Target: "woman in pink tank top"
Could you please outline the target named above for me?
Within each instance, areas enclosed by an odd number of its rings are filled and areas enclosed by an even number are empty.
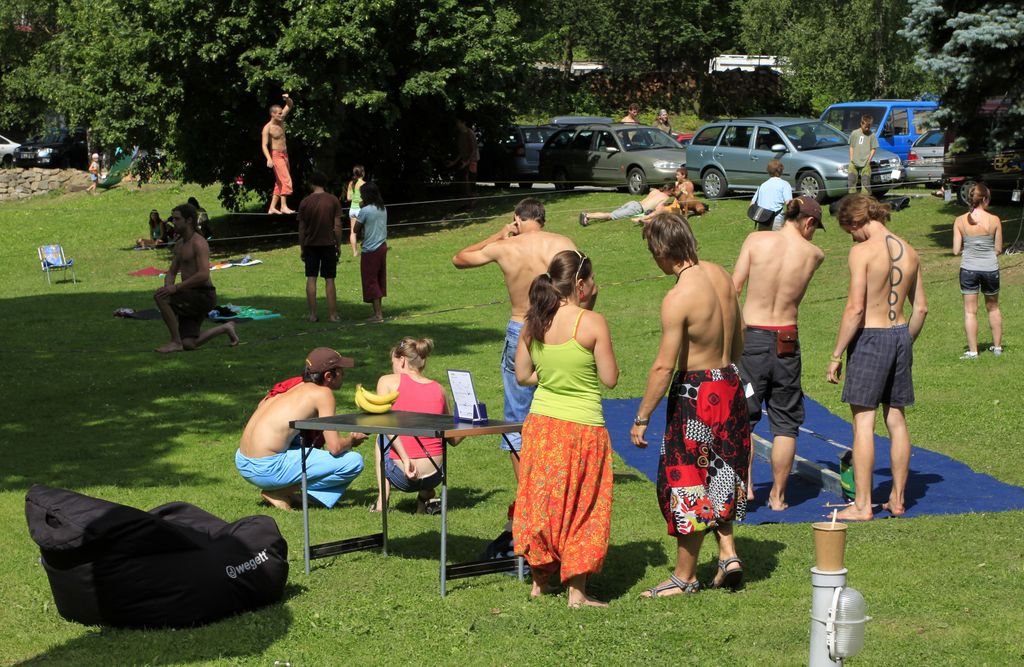
[[[442,444],[439,438],[417,438],[401,436],[392,445],[386,448],[385,479],[380,478],[380,449],[374,446],[378,484],[378,499],[371,511],[380,512],[382,504],[381,487],[388,496],[392,487],[405,492],[417,492],[417,513],[437,514],[440,510],[440,503],[435,497],[435,489],[441,482],[440,468],[441,464]],[[382,375],[377,384],[377,394],[387,394],[397,390],[400,394],[392,406],[394,410],[434,414],[449,414],[447,393],[439,383],[424,376],[422,372],[433,349],[433,341],[429,339],[415,339],[406,336],[391,350],[392,374]],[[451,444],[457,444],[461,438],[451,440]]]

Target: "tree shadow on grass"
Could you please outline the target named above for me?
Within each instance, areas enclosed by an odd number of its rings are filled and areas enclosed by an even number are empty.
[[[121,306],[151,306],[151,300],[135,291],[100,293],[79,291],[0,300],[6,322],[17,324],[6,329],[0,358],[9,379],[0,395],[8,415],[0,426],[0,440],[7,443],[0,489],[26,489],[35,482],[72,489],[96,485],[113,485],[131,488],[173,485],[195,487],[223,480],[224,471],[207,472],[213,456],[229,470],[242,427],[261,398],[276,382],[300,374],[307,352],[318,345],[329,345],[356,359],[357,366],[346,374],[344,387],[336,393],[338,413],[355,412],[351,391],[357,382],[372,386],[389,367],[389,350],[403,334],[433,338],[444,354],[456,355],[501,340],[501,328],[454,323],[432,324],[425,319],[390,321],[374,326],[312,324],[292,317],[237,323],[242,345],[228,348],[226,338],[216,339],[194,352],[159,356],[152,349],[166,341],[167,333],[161,321],[124,320],[110,315]],[[304,312],[306,300],[298,293],[295,298],[252,296],[245,303],[283,313]],[[427,304],[391,310],[394,315],[430,309]],[[183,448],[196,456],[183,457]]]
[[[218,660],[244,659],[260,657],[272,645],[287,635],[294,620],[286,602],[304,591],[303,587],[290,584],[285,588],[285,597],[281,602],[256,610],[240,614],[202,627],[184,630],[137,630],[106,628],[97,628],[16,665],[59,664],[91,665],[110,664],[114,655],[118,664],[176,665]]]

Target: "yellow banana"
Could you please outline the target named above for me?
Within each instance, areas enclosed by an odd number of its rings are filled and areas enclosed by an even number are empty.
[[[366,401],[372,404],[379,405],[391,405],[398,397],[400,393],[396,390],[386,394],[382,395],[371,392],[363,388],[362,393]]]
[[[361,385],[357,385],[354,397],[355,402],[358,408],[364,412],[375,414],[387,413],[391,408],[391,404],[380,405],[371,403],[367,400]]]

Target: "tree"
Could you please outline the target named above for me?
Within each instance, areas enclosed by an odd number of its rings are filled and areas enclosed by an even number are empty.
[[[910,10],[902,35],[918,45],[917,65],[944,83],[940,110],[935,117],[943,126],[953,128],[971,144],[983,145],[990,141],[996,149],[1024,141],[1024,8],[1019,1],[947,0],[910,0]]]
[[[784,56],[787,61],[790,96],[794,105],[820,111],[833,102],[878,98],[916,97],[929,90],[933,83],[913,61],[917,46],[898,32],[907,13],[909,0],[739,0],[741,7],[741,41],[749,53]]]
[[[288,126],[293,170],[302,171],[312,162],[330,172],[361,161],[378,177],[410,188],[427,179],[454,142],[453,113],[473,119],[510,116],[515,108],[510,93],[532,57],[517,33],[522,2],[514,0],[480,0],[469,4],[452,0],[248,0],[148,0],[60,0],[56,20],[61,29],[19,70],[24,79],[35,83],[32,92],[74,120],[88,124],[105,143],[170,148],[183,163],[186,181],[228,183],[223,193],[230,204],[239,193],[230,183],[244,173],[247,186],[267,188],[271,179],[259,149],[259,130],[267,118],[267,106],[288,91],[299,105]]]
[[[5,91],[0,97],[0,124],[6,131],[26,132],[33,128],[44,124],[48,105],[43,97],[35,93],[32,80],[23,64],[31,61],[34,56],[52,37],[56,30],[56,0],[8,0],[0,5],[0,61],[0,90]]]

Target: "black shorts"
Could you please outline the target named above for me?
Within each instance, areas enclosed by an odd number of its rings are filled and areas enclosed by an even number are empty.
[[[959,276],[960,287],[961,293],[965,295],[981,293],[987,296],[993,296],[999,293],[1000,287],[1000,274],[998,270],[994,271],[975,271],[961,268]]]
[[[335,279],[337,274],[337,265],[340,257],[337,246],[303,246],[302,251],[305,267],[305,277],[311,278],[321,277],[327,279]]]
[[[178,319],[179,334],[182,339],[198,337],[203,322],[217,305],[216,290],[211,286],[207,288],[189,288],[179,289],[169,296],[169,302]]]
[[[875,408],[880,404],[896,407],[908,406],[914,404],[914,392],[912,378],[912,342],[907,325],[903,324],[889,328],[863,328],[856,333],[847,350],[847,370],[841,400],[851,405]]]
[[[760,420],[762,402],[766,405],[772,436],[796,437],[805,418],[804,397],[801,386],[801,359],[799,342],[797,342],[795,356],[779,357],[776,350],[778,331],[748,327],[745,331],[745,345],[740,367],[743,380],[752,384],[753,394],[747,397],[748,410],[752,424]]]

